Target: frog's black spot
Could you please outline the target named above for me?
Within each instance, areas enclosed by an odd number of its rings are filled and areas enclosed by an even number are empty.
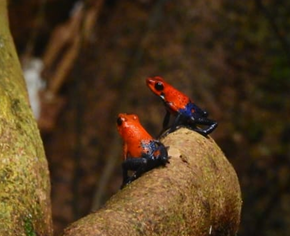
[[[162,91],[164,88],[163,83],[161,82],[157,82],[154,87],[156,87],[154,88],[158,91]]]
[[[117,125],[120,126],[122,125],[123,121],[121,117],[118,117],[117,121]]]

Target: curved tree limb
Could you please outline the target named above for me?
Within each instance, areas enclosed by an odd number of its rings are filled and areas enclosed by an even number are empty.
[[[242,204],[240,188],[237,176],[233,168],[215,142],[210,138],[206,138],[195,132],[185,129],[180,129],[164,138],[163,143],[169,147],[170,163],[164,168],[155,169],[145,174],[112,197],[103,208],[81,219],[65,229],[64,236],[87,235],[87,236],[96,235],[167,235],[235,235],[238,229]]]
[[[10,236],[19,235],[44,235],[48,236],[52,235],[51,209],[50,206],[50,187],[48,167],[44,152],[42,143],[38,129],[29,106],[28,98],[20,64],[14,47],[13,40],[10,34],[7,13],[7,1],[0,1],[0,235]]]

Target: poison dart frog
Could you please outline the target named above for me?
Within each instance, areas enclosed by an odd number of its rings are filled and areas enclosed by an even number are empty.
[[[158,76],[151,78],[147,78],[146,83],[153,93],[160,97],[165,105],[166,109],[166,114],[164,118],[163,125],[163,129],[166,129],[169,123],[170,117],[171,114],[175,116],[175,119],[173,123],[170,127],[166,134],[170,133],[176,130],[178,126],[185,126],[203,135],[206,135],[212,132],[216,128],[218,123],[216,121],[208,119],[208,113],[200,108],[187,96],[173,87],[169,84],[165,82],[163,78]],[[203,129],[196,126],[197,125],[203,125],[208,127]]]
[[[139,177],[145,172],[159,166],[165,166],[169,159],[167,149],[160,141],[153,139],[151,135],[146,131],[140,123],[138,116],[134,114],[123,114],[118,114],[117,123],[117,128],[119,133],[123,139],[124,143],[123,150],[123,158],[124,160],[122,164],[123,176],[123,182],[121,188],[130,183]],[[135,172],[132,176],[128,176],[128,171],[130,170]]]

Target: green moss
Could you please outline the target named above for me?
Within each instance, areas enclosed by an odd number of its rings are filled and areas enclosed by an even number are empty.
[[[23,221],[24,223],[24,231],[26,236],[37,236],[37,235],[34,230],[34,227],[32,222],[31,217],[25,217]]]
[[[27,93],[20,65],[8,27],[6,1],[1,1],[0,6],[0,96],[1,103],[0,106],[0,235],[36,235],[35,230],[41,235],[52,235],[52,227],[50,207],[50,189],[48,168],[39,132],[28,103]]]

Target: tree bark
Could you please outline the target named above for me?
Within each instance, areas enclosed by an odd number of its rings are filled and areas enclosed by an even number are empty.
[[[50,198],[50,185],[48,167],[42,143],[38,129],[30,108],[25,84],[20,65],[9,29],[7,10],[7,1],[1,0],[0,3],[0,235],[25,235],[30,236],[43,235],[47,236],[52,235],[52,228]]]
[[[111,236],[118,235],[193,235],[197,236],[208,235],[225,236],[236,235],[239,225],[242,202],[240,188],[237,176],[233,168],[217,145],[211,138],[207,138],[195,132],[185,129],[181,129],[164,138],[162,142],[169,147],[170,163],[165,167],[155,169],[145,174],[112,197],[103,208],[96,212],[92,213],[69,226],[64,232],[64,236],[84,235],[88,236],[105,235]]]

